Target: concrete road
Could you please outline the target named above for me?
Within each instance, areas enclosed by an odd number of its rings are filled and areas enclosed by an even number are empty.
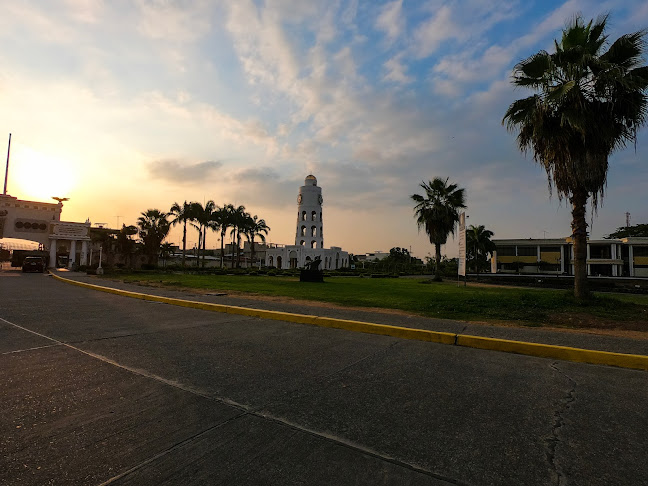
[[[648,373],[448,346],[196,310],[134,300],[67,285],[45,275],[0,272],[0,484],[265,484],[374,485],[378,484],[571,485],[648,485]]]

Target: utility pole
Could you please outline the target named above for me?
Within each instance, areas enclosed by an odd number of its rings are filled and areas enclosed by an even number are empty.
[[[630,224],[630,212],[626,212],[625,214],[626,218],[626,228],[629,228]]]
[[[11,139],[11,134],[10,132],[9,137],[6,165],[5,177],[4,184],[4,190],[3,195],[7,195],[8,172],[9,166],[10,155]]]

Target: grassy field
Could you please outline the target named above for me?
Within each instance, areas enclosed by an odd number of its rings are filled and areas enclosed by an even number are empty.
[[[648,295],[597,294],[588,305],[577,305],[569,292],[560,290],[486,286],[470,284],[466,287],[459,286],[454,282],[433,283],[428,280],[411,278],[379,279],[348,277],[328,277],[324,283],[301,283],[294,277],[244,276],[173,274],[161,274],[152,272],[127,275],[119,278],[126,282],[228,292],[240,292],[259,295],[288,297],[298,299],[327,302],[344,306],[396,309],[431,317],[472,321],[498,322],[507,321],[529,326],[561,326],[579,328],[605,328],[624,329],[648,332]]]

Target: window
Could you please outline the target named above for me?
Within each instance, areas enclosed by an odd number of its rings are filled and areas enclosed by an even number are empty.
[[[312,211],[311,214],[311,221],[316,221],[317,215],[316,211]]]
[[[498,256],[516,256],[515,247],[513,246],[505,246],[503,247],[497,247],[496,251]]]
[[[647,257],[648,255],[648,246],[637,246],[633,245],[633,257]]]
[[[317,230],[316,226],[312,226],[311,229],[311,237],[316,237],[317,235]]]
[[[301,236],[306,236],[306,226],[302,226],[301,229]]]
[[[306,221],[307,219],[306,215],[306,211],[303,211],[302,214],[302,218],[301,216],[302,221]]]
[[[301,246],[304,246],[305,245],[305,241],[303,240],[301,240],[300,243]]]
[[[537,247],[535,246],[518,246],[517,248],[518,256],[537,256]]]
[[[311,242],[311,248],[314,248],[312,249],[316,248],[316,241],[314,240],[312,241]]]

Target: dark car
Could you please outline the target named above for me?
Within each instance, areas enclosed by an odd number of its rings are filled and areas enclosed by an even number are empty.
[[[45,271],[45,264],[43,258],[39,257],[26,257],[23,262],[22,267],[22,272],[41,272],[41,273]]]

